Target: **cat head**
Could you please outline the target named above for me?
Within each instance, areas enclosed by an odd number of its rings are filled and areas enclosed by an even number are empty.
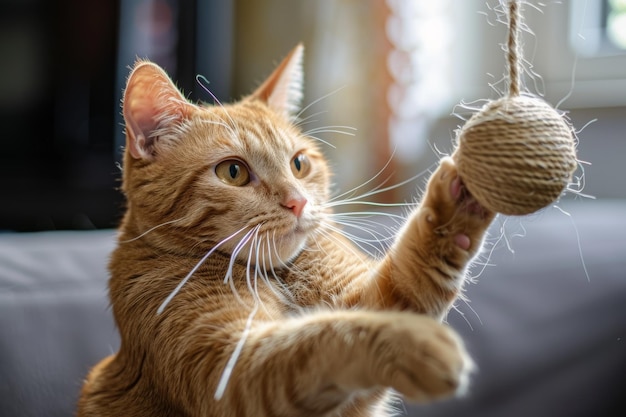
[[[129,77],[123,99],[123,113],[126,129],[126,145],[124,158],[123,189],[127,198],[127,212],[122,225],[122,234],[131,239],[138,236],[167,251],[184,253],[203,252],[218,245],[222,251],[237,254],[237,245],[248,238],[247,247],[256,247],[259,255],[273,262],[286,262],[297,254],[319,225],[324,212],[323,203],[328,199],[329,173],[327,164],[315,141],[305,136],[296,124],[294,115],[302,95],[302,65],[303,47],[299,44],[254,93],[234,104],[198,105],[187,100],[161,68],[149,61],[137,61]],[[248,258],[250,250],[242,250],[238,256]]]

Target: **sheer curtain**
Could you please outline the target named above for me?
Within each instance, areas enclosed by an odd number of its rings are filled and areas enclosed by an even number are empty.
[[[424,139],[428,132],[432,122],[444,112],[449,112],[450,98],[452,94],[452,85],[450,81],[454,75],[452,69],[454,33],[450,12],[453,2],[449,0],[424,1],[386,0],[389,7],[389,14],[386,21],[386,34],[392,45],[387,57],[387,67],[392,77],[392,81],[387,90],[387,97],[391,112],[388,122],[389,139],[399,158],[405,162],[411,162],[420,157],[425,150],[427,143]]]
[[[449,114],[451,110],[451,96],[455,88],[451,54],[455,36],[452,16],[464,9],[451,0],[425,1],[390,0],[289,0],[238,0],[236,4],[237,23],[235,71],[235,89],[240,96],[249,92],[295,44],[301,41],[305,44],[305,105],[312,104],[302,116],[307,119],[304,129],[328,127],[332,133],[320,133],[319,137],[333,144],[322,146],[333,162],[337,188],[345,191],[375,176],[385,166],[384,172],[367,189],[387,180],[389,185],[412,176],[432,163],[433,153],[429,145],[428,131],[432,122],[442,113]],[[404,195],[391,192],[380,197],[387,200],[403,199]],[[425,167],[421,160],[426,153],[430,158]],[[414,183],[409,191],[413,193],[416,187]]]

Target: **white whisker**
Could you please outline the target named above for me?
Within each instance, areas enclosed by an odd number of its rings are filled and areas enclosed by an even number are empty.
[[[318,137],[309,135],[308,137],[326,145],[334,149],[336,149],[336,146],[329,142]]]
[[[175,223],[180,221],[184,219],[184,217],[183,217],[176,219],[166,222],[160,224],[153,227],[142,233],[136,237],[127,240],[121,241],[119,242],[122,243],[129,243],[139,239],[143,237],[149,233],[161,227]]]
[[[234,265],[239,254],[243,249],[250,241],[261,226],[262,225],[257,225],[252,229],[247,232],[232,251],[228,267],[224,279],[224,284],[228,283],[231,289],[231,291],[239,303],[247,307],[247,305],[243,299],[241,298],[239,294],[233,278],[233,271]]]
[[[345,237],[361,249],[365,253],[371,253],[372,250],[381,255],[383,254],[383,251],[378,244],[381,241],[377,239],[376,240],[374,232],[370,230],[366,230],[366,232],[371,233],[374,238],[372,239],[362,238],[354,234],[350,233],[335,226],[329,223],[324,223],[323,227],[336,233],[340,234]],[[368,250],[369,247],[371,250]]]
[[[266,283],[272,292],[279,297],[284,304],[294,308],[293,296],[281,278],[277,276],[273,263],[272,258],[272,245],[269,239],[269,235],[266,235],[268,253],[264,260],[263,268],[265,272],[263,276]],[[268,269],[265,262],[266,257],[269,262],[269,272],[270,270],[274,280],[278,285],[281,289],[276,289],[268,275]],[[274,235],[275,237],[275,230]]]
[[[367,206],[388,207],[412,207],[416,204],[407,202],[403,203],[384,203],[368,201],[363,201],[358,199],[367,197],[371,195],[368,193],[361,196],[359,196],[349,199],[331,202],[323,205],[324,208],[328,208],[347,205],[363,205]],[[387,191],[388,190],[384,189],[377,192],[371,194],[372,195]],[[349,214],[353,212],[349,212]]]
[[[333,218],[340,218],[344,217],[349,218],[353,216],[360,218],[367,218],[379,216],[382,217],[386,217],[403,222],[407,218],[403,215],[391,212],[381,211],[350,211],[352,212],[332,213],[329,215]],[[415,205],[413,203],[391,204],[383,204],[373,203],[369,205],[372,205],[386,207],[411,207]]]
[[[323,227],[319,229],[317,233],[321,234],[332,240],[340,246],[346,250],[354,255],[356,260],[359,260],[369,270],[372,266],[365,262],[366,257],[363,253],[359,253],[354,246],[348,245],[334,234],[332,232],[333,229],[330,227],[325,227],[329,225],[326,222]],[[323,248],[317,244],[319,250],[326,252]],[[340,233],[340,231],[335,231],[335,233]],[[359,245],[356,246],[360,247]]]
[[[196,80],[201,87],[207,92],[220,107],[224,107],[222,104],[213,93],[207,86],[211,82],[204,76],[200,74],[196,75]],[[202,83],[202,82],[206,83],[206,85]]]
[[[349,136],[355,136],[354,132],[358,129],[348,126],[337,125],[335,126],[327,126],[314,128],[307,131],[303,132],[304,135],[309,136],[315,135],[321,133],[334,133],[341,134]],[[345,131],[345,130],[349,130],[352,132]],[[341,129],[346,129],[344,130],[339,130]]]
[[[331,198],[327,204],[336,200],[342,199],[344,197],[356,193],[356,191],[366,186],[371,183],[375,180],[382,175],[382,174],[388,167],[391,162],[392,158],[390,158],[386,163],[373,177],[361,184],[351,189],[332,198]],[[363,196],[358,196],[356,197],[352,197],[351,200],[355,200]],[[375,187],[374,190],[375,190],[379,187]]]
[[[248,287],[254,297],[255,303],[259,303],[263,306],[261,298],[259,294],[258,283],[258,279],[260,267],[260,245],[262,241],[259,237],[259,227],[256,232],[250,250],[251,251],[249,256],[248,263],[247,279]],[[253,277],[250,277],[250,262],[252,259],[252,252],[253,248],[255,253],[255,262],[254,273]]]
[[[347,198],[344,197],[354,194],[359,190],[363,188],[381,176],[383,172],[387,169],[393,157],[393,154],[385,165],[371,178],[360,185],[353,188],[332,198],[322,206],[327,208],[345,205],[354,204],[376,205],[383,206],[411,206],[413,203],[392,203],[388,204],[363,201],[364,199],[389,191],[399,188],[414,181],[428,173],[432,168],[432,166],[411,177],[394,185],[383,187],[386,181],[384,181],[378,186],[366,193]]]
[[[197,75],[196,80],[198,83],[213,99],[223,110],[230,122],[230,125],[222,121],[222,126],[226,127],[229,131],[234,137],[239,137],[238,126],[227,110],[227,109],[208,87],[209,81],[202,75]]]
[[[256,227],[248,231],[235,247],[232,252],[227,272],[224,278],[224,283],[226,283],[232,278],[233,266],[236,261],[237,257],[243,248],[252,238],[255,232],[257,232],[260,225],[257,225]]]
[[[382,226],[380,223],[366,219],[345,219],[341,220],[335,219],[334,222],[335,224],[359,231],[362,231],[371,236],[373,239],[368,239],[360,236],[360,240],[371,242],[377,244],[382,244],[394,239],[395,237],[395,232],[393,228],[389,226]]]
[[[327,94],[322,96],[319,98],[313,101],[304,107],[295,115],[294,120],[298,120],[304,112],[306,112],[309,108],[323,100],[335,94],[343,89],[345,87],[341,87]]]
[[[243,330],[240,338],[223,371],[218,384],[214,397],[216,400],[220,400],[223,396],[224,392],[226,388],[235,365],[240,355],[244,345],[249,335],[252,325],[253,320],[258,310],[258,303],[255,304],[246,322],[246,324]]]
[[[303,125],[318,122],[318,120],[313,118],[322,114],[325,114],[329,112],[324,110],[325,111],[320,111],[309,115],[303,118],[298,118],[296,123],[295,121],[294,126],[299,127],[301,128]]]
[[[208,251],[201,259],[192,269],[180,282],[172,292],[166,298],[157,310],[157,315],[161,314],[169,303],[174,297],[182,288],[185,284],[197,270],[220,246],[227,242],[245,229],[244,227],[221,241]]]
[[[258,292],[257,277],[259,269],[259,244],[261,241],[259,238],[259,231],[263,223],[256,226],[245,235],[237,246],[237,255],[247,243],[252,241],[249,250],[246,267],[246,282],[249,292],[253,297],[254,303],[239,340],[224,369],[219,381],[214,397],[216,400],[220,400],[223,396],[233,370],[235,366],[250,332],[254,318],[260,308],[263,304]],[[254,276],[251,275],[251,265],[254,255],[255,267]],[[236,255],[234,250],[231,259],[231,266]],[[232,279],[232,269],[229,267],[230,276]],[[231,285],[234,280],[230,279]]]

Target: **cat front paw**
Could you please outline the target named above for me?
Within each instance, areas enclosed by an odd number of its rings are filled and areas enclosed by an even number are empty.
[[[473,253],[479,248],[485,231],[495,216],[495,213],[485,208],[472,196],[464,185],[459,175],[454,161],[449,157],[443,157],[437,169],[432,175],[429,181],[424,198],[420,207],[421,217],[427,225],[421,230],[432,233],[431,238],[446,239],[457,248]]]
[[[400,320],[398,328],[405,324],[411,327],[400,331],[390,338],[398,337],[387,350],[383,350],[391,355],[382,354],[381,359],[390,361],[386,364],[381,363],[383,384],[389,386],[403,395],[405,399],[415,402],[427,402],[450,396],[466,394],[469,383],[470,375],[474,369],[474,365],[467,352],[461,340],[452,329],[433,320],[415,316],[406,320]]]

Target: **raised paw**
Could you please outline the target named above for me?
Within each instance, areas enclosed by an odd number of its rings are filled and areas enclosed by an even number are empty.
[[[430,179],[420,209],[422,218],[427,222],[435,236],[446,238],[457,247],[465,251],[476,251],[480,245],[484,232],[494,217],[494,213],[481,206],[472,196],[466,188],[458,174],[456,166],[451,157],[445,157],[440,162],[439,166]]]

